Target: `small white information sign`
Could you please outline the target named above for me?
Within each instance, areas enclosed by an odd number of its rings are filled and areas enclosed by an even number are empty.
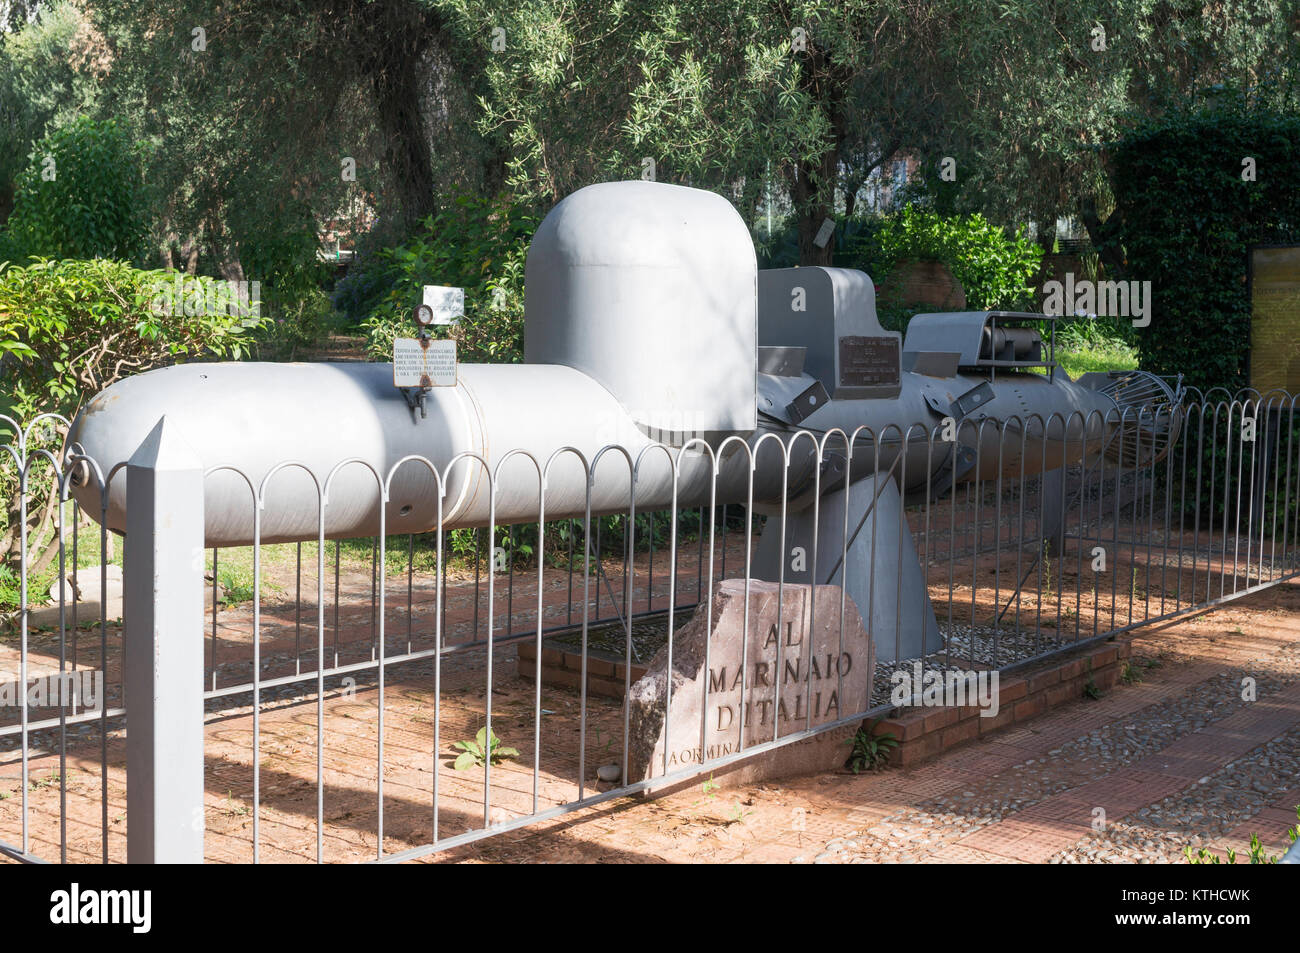
[[[394,342],[393,361],[394,386],[399,387],[424,387],[455,386],[457,382],[456,341],[447,339],[438,339],[397,338]]]
[[[445,325],[453,323],[464,314],[464,288],[436,286],[423,286],[423,298],[422,303],[433,310],[433,324]]]

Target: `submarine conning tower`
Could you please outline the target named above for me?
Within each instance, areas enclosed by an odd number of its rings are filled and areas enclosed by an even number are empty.
[[[749,230],[732,204],[714,193],[676,185],[637,181],[594,184],[566,197],[545,217],[530,245],[526,264],[525,363],[567,365],[589,376],[616,398],[642,430],[669,444],[682,434],[714,434],[753,430],[756,424],[755,383],[757,328],[756,299],[757,261]]]

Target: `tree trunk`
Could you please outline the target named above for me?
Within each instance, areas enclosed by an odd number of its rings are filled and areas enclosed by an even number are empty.
[[[200,250],[200,244],[196,236],[189,236],[180,249],[180,255],[184,262],[184,270],[187,275],[196,275]]]
[[[828,219],[834,223],[836,185],[839,181],[840,158],[847,136],[846,105],[852,72],[836,63],[826,50],[813,42],[802,56],[801,87],[825,112],[831,128],[830,140],[821,155],[798,157],[793,169],[792,194],[797,215],[800,263],[806,266],[829,266],[833,263],[835,240],[833,230],[824,245],[819,246],[815,240]]]
[[[1037,232],[1037,242],[1043,250],[1044,255],[1049,255],[1053,253],[1056,235],[1056,220],[1054,214],[1050,220],[1040,219]]]
[[[228,281],[244,281],[245,277],[237,247],[224,227],[224,210],[222,210],[209,221],[210,246],[218,268],[223,278]]]
[[[395,186],[400,215],[407,223],[419,221],[435,212],[435,189],[429,140],[420,108],[422,88],[419,66],[434,35],[427,24],[403,24],[403,29],[389,37],[390,50],[381,60],[372,64],[371,76],[380,127],[386,142],[385,160],[390,180]]]
[[[485,195],[494,196],[499,194],[505,187],[507,173],[508,151],[501,149],[491,149],[483,161],[483,178]]]
[[[0,185],[0,226],[3,226],[13,211],[14,205],[14,190],[12,184]]]
[[[795,206],[798,211],[798,236],[800,264],[804,266],[832,266],[835,243],[833,234],[823,247],[815,244],[818,233],[828,219],[834,222],[834,196],[839,154],[837,148],[832,148],[810,161],[801,161],[796,164],[793,185]]]
[[[1114,213],[1103,223],[1099,217],[1094,196],[1086,195],[1081,198],[1079,204],[1080,217],[1084,224],[1092,244],[1097,252],[1108,278],[1112,280],[1119,280],[1124,278],[1126,272],[1122,250],[1117,241],[1117,234],[1120,223],[1120,216],[1118,212]]]

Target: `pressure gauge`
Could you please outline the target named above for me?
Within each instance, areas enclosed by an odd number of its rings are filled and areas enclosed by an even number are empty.
[[[426,327],[434,322],[434,313],[433,308],[426,304],[420,304],[415,309],[414,316],[419,325]]]

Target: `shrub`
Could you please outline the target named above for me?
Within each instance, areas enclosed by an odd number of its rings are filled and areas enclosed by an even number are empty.
[[[16,182],[14,208],[0,242],[0,259],[26,261],[32,258],[110,258],[136,260],[143,254],[147,228],[141,213],[142,175],[138,152],[127,130],[113,120],[99,122],[83,117],[50,132],[34,146],[29,163]]]
[[[868,218],[839,219],[834,233],[833,266],[863,270],[879,286],[898,264],[910,260],[943,261],[963,286],[969,307],[977,309],[1036,310],[1034,281],[1039,270],[1043,250],[1021,230],[1009,238],[1005,230],[978,215],[943,215],[921,206],[907,206],[897,212]],[[788,225],[768,238],[755,236],[760,268],[784,268],[799,265],[797,229]],[[908,307],[906,302],[877,302],[883,326],[902,331],[913,314],[926,309]]]
[[[459,341],[459,357],[466,361],[517,362],[523,359],[524,268],[528,245],[539,221],[528,207],[505,198],[490,199],[462,195],[422,223],[416,234],[403,244],[377,253],[379,274],[369,279],[377,286],[387,288],[363,324],[367,332],[369,352],[378,360],[390,360],[394,338],[414,332],[411,310],[421,301],[423,285],[461,286],[465,291],[465,314],[452,333]]]
[[[41,260],[28,266],[0,268],[0,360],[4,360],[5,394],[11,413],[23,418],[45,411],[72,412],[85,394],[92,394],[128,374],[179,361],[206,356],[237,359],[247,352],[250,331],[265,324],[261,317],[225,313],[161,314],[153,306],[158,283],[172,284],[175,273],[163,270],[141,270],[119,260]],[[194,287],[215,299],[213,278],[188,278]]]
[[[295,300],[282,301],[269,313],[264,332],[258,335],[256,350],[259,359],[282,360],[292,361],[299,359],[301,350],[317,347],[334,332],[342,330],[342,317],[332,306],[329,296],[319,289],[312,288],[297,293]],[[268,310],[265,296],[262,303],[264,313]]]
[[[156,313],[154,306],[158,282],[171,283],[175,272],[139,270],[121,261],[93,260],[41,260],[26,267],[0,267],[0,413],[25,421],[50,410],[70,416],[83,399],[125,376],[166,364],[202,357],[239,358],[248,350],[250,333],[264,325],[262,317],[225,313]],[[7,504],[0,516],[0,564],[15,559],[18,542],[17,478],[12,467],[0,467],[0,496]],[[48,547],[51,512],[43,498],[29,505],[32,570],[38,574],[58,547]],[[215,300],[212,278],[189,278],[192,287]],[[61,433],[49,433],[42,445],[57,450]],[[0,420],[0,443],[13,439]],[[36,493],[44,480],[33,480],[29,492]]]
[[[979,214],[947,216],[909,205],[898,213],[881,218],[878,228],[864,229],[853,244],[859,268],[868,272],[878,284],[900,263],[915,260],[939,261],[945,264],[962,285],[970,308],[1020,310],[1032,307],[1035,297],[1033,281],[1039,270],[1042,249],[1028,238],[1023,229],[1010,238],[1001,227],[989,222]]]
[[[1246,280],[1250,245],[1300,242],[1300,117],[1263,105],[1247,94],[1221,90],[1212,100],[1177,109],[1136,127],[1111,148],[1111,183],[1117,205],[1099,235],[1099,245],[1123,258],[1123,280],[1151,281],[1151,325],[1138,330],[1142,368],[1161,374],[1182,374],[1184,382],[1208,394],[1207,415],[1229,395],[1210,390],[1219,386],[1236,395],[1247,383],[1252,308]],[[1199,497],[1193,492],[1175,508],[1185,526],[1199,518],[1201,525],[1233,526],[1238,518],[1239,477],[1235,472],[1244,452],[1248,466],[1253,447],[1226,431],[1226,417],[1216,428],[1208,415],[1201,442],[1199,416],[1187,424],[1186,485],[1200,487]],[[1268,483],[1263,512],[1293,518],[1295,504]],[[1295,446],[1298,421],[1279,418],[1282,446]],[[1248,505],[1240,513],[1243,530],[1248,524]],[[1246,158],[1254,160],[1255,176],[1247,174]],[[1178,480],[1184,466],[1179,453]],[[1227,443],[1235,447],[1229,462]],[[1241,425],[1237,409],[1234,430]]]
[[[322,288],[329,280],[330,268],[319,259],[320,241],[310,207],[303,201],[285,201],[276,209],[246,208],[232,213],[230,227],[237,240],[240,262],[245,275],[261,283],[263,307],[276,317],[290,317],[304,310],[319,310]]]
[[[1300,118],[1260,106],[1243,96],[1225,96],[1217,103],[1175,111],[1136,128],[1113,147],[1111,180],[1117,208],[1103,229],[1102,244],[1116,245],[1125,258],[1125,279],[1152,281],[1151,325],[1139,332],[1143,367],[1159,374],[1182,374],[1187,383],[1206,390],[1219,385],[1234,393],[1245,384],[1250,332],[1250,304],[1246,282],[1249,246],[1258,243],[1288,243],[1300,239]],[[1243,178],[1245,157],[1255,160],[1256,179]]]

